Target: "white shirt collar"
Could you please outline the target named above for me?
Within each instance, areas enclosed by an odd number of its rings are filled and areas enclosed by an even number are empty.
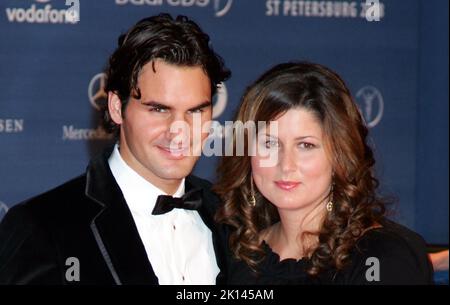
[[[111,171],[123,194],[130,210],[137,212],[151,213],[155,205],[157,197],[160,195],[168,195],[166,193],[149,182],[141,176],[126,163],[121,156],[118,148],[118,144],[116,144],[112,153],[108,161]],[[183,178],[177,190],[173,195],[175,197],[181,197],[185,191],[185,178]]]

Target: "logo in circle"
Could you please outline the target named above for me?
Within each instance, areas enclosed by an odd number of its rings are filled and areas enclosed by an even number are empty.
[[[88,87],[88,95],[91,105],[98,110],[102,109],[101,108],[101,105],[106,103],[108,97],[105,91],[105,85],[106,77],[105,73],[97,73],[91,80]]]
[[[366,123],[369,128],[375,127],[381,120],[384,112],[384,104],[383,97],[380,91],[376,88],[372,86],[366,86],[357,91],[356,95],[361,113],[364,118]]]

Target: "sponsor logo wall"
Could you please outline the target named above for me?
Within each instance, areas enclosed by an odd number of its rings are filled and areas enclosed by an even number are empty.
[[[308,60],[326,65],[337,71],[346,81],[371,131],[371,142],[375,148],[382,193],[398,197],[395,219],[425,235],[428,242],[448,243],[448,199],[448,191],[442,190],[433,202],[422,202],[417,199],[423,175],[428,175],[434,181],[448,181],[448,161],[446,172],[417,168],[419,158],[418,147],[427,140],[418,138],[421,126],[433,124],[432,120],[424,121],[419,111],[421,79],[419,72],[421,53],[420,28],[426,26],[421,20],[421,9],[425,2],[420,0],[346,1],[252,0],[70,0],[2,0],[0,4],[0,146],[0,219],[7,210],[6,202],[11,206],[60,184],[84,171],[90,158],[114,140],[101,128],[99,102],[105,98],[103,69],[110,54],[116,46],[118,35],[142,18],[162,12],[187,15],[196,20],[210,36],[215,50],[224,58],[233,75],[220,89],[214,101],[213,119],[221,124],[232,119],[246,86],[256,79],[261,73],[279,62],[293,60]],[[418,206],[429,205],[430,210],[443,209],[442,218],[429,220],[441,224],[432,232],[425,230],[417,220]],[[214,157],[202,157],[195,169],[195,174],[211,180],[215,179],[214,169],[218,159]],[[437,13],[447,1],[432,1]],[[448,160],[448,143],[446,151],[435,152]],[[442,103],[448,103],[448,87],[442,98]],[[446,70],[448,78],[448,52]]]

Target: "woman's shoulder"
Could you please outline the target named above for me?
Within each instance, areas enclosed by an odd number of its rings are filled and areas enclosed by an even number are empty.
[[[423,238],[417,233],[404,226],[389,220],[385,220],[379,224],[381,225],[366,231],[359,240],[356,245],[356,251],[369,252],[372,254],[378,254],[382,256],[398,252],[398,255],[412,253],[410,254],[420,255],[426,253],[426,244]]]
[[[342,272],[341,280],[351,284],[432,284],[433,270],[428,258],[425,242],[421,236],[415,232],[397,223],[385,219],[378,227],[366,231],[363,236],[359,239],[351,253],[349,267]]]

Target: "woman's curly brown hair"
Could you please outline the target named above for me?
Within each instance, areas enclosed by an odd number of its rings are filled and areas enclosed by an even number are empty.
[[[275,66],[264,74],[246,90],[235,121],[246,122],[271,121],[293,108],[300,108],[311,112],[318,118],[325,135],[325,146],[330,156],[334,175],[333,208],[327,215],[318,232],[311,232],[317,236],[318,243],[311,249],[307,249],[311,264],[308,273],[313,276],[330,269],[341,270],[348,261],[350,253],[357,241],[367,230],[381,222],[385,212],[385,204],[376,196],[375,191],[378,186],[378,181],[374,176],[374,161],[373,153],[367,142],[368,130],[354,101],[344,82],[336,73],[321,65],[305,62],[298,63],[286,63]],[[231,226],[229,245],[235,257],[246,262],[256,272],[258,264],[264,257],[260,236],[262,231],[280,220],[276,208],[255,189],[256,205],[252,206],[248,201],[251,191],[251,168],[250,157],[247,152],[244,156],[222,156],[218,169],[219,180],[213,189],[222,197],[224,204],[215,216],[218,221]],[[236,142],[236,130],[234,130],[233,141]],[[249,136],[244,129],[244,138]]]

